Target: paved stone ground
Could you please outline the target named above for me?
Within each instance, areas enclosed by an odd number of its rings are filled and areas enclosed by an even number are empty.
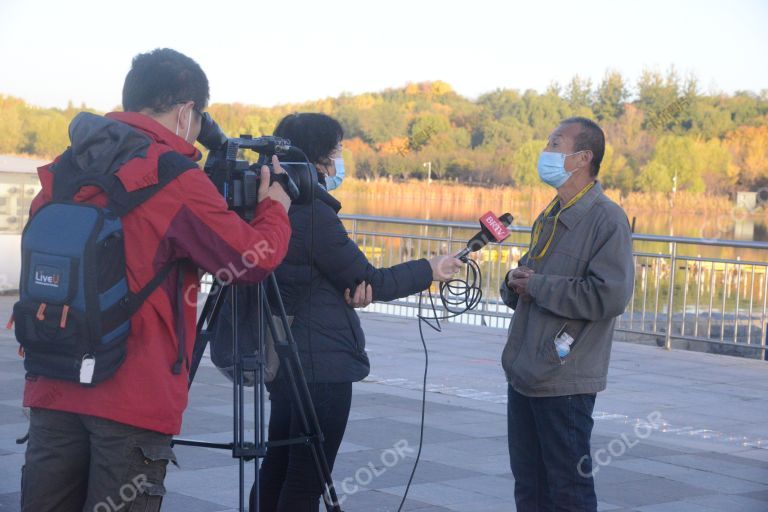
[[[768,511],[768,367],[765,362],[692,352],[672,351],[627,343],[614,344],[608,390],[598,395],[593,442],[596,459],[601,463],[595,477],[600,511],[683,512]],[[503,512],[515,510],[506,444],[505,385],[499,361],[504,341],[503,330],[445,324],[443,334],[425,330],[430,355],[424,451],[404,510],[423,512]],[[418,447],[424,357],[415,320],[362,313],[374,373],[366,381],[355,384],[350,424],[333,474],[347,511],[396,511],[415,458],[407,449]],[[192,512],[230,511],[236,507],[237,469],[228,453],[204,448],[176,447],[181,469],[170,468],[164,510]],[[23,371],[11,333],[0,334],[0,511],[18,511],[19,470],[23,460],[23,448],[13,441],[27,429],[20,405]],[[198,439],[231,440],[231,386],[207,363],[199,372],[184,421],[184,435]],[[5,319],[12,299],[0,298],[0,316]],[[405,458],[395,457],[398,445]]]

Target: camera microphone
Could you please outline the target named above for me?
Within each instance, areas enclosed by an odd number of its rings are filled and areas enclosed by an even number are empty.
[[[506,213],[499,217],[490,211],[480,217],[481,230],[477,233],[468,241],[466,246],[456,257],[462,261],[466,261],[468,255],[472,252],[478,251],[484,247],[489,243],[499,243],[506,239],[511,232],[507,229],[513,223],[513,217],[510,213]]]

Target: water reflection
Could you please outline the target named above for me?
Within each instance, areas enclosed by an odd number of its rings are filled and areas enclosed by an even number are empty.
[[[476,222],[480,215],[489,210],[500,214],[509,210],[515,217],[514,225],[529,226],[541,209],[542,196],[531,200],[504,201],[496,194],[489,193],[487,198],[473,194],[463,198],[454,196],[426,198],[422,195],[409,194],[406,188],[399,194],[388,193],[385,197],[378,197],[353,186],[350,190],[341,189],[334,194],[343,204],[342,213],[437,220]],[[767,242],[768,238],[765,222],[761,219],[753,219],[734,209],[734,211],[711,215],[666,212],[655,214],[627,211],[630,222],[634,221],[635,233],[700,238]],[[748,260],[761,262],[766,260],[766,251],[700,246],[681,245],[678,249],[679,255]],[[657,254],[669,253],[669,245],[650,242],[637,242],[634,249]],[[406,226],[382,225],[376,227],[383,230],[397,229],[404,234],[416,234],[419,229],[409,230]]]

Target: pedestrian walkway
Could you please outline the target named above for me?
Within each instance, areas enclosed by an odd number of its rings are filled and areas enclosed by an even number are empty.
[[[762,361],[683,351],[666,351],[656,347],[616,342],[613,350],[608,389],[597,397],[593,443],[600,511],[680,512],[768,512],[768,366]],[[499,360],[506,333],[498,329],[447,324],[442,334],[425,329],[430,358],[423,454],[404,510],[423,512],[503,512],[515,510],[506,439],[506,388]],[[355,385],[350,423],[333,473],[345,512],[397,511],[418,447],[424,356],[415,320],[363,312],[362,317],[372,365],[371,377]],[[229,453],[205,448],[176,447],[180,468],[169,468],[164,511],[215,512],[236,509],[237,467]],[[27,430],[20,403],[24,372],[10,331],[0,335],[0,511],[18,511],[19,474],[25,448],[14,441]],[[184,422],[185,437],[221,441],[231,441],[231,385],[205,360],[193,387]],[[12,299],[0,297],[0,317],[6,318]]]

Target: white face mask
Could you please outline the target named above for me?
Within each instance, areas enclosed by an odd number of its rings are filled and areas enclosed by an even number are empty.
[[[340,187],[342,183],[345,176],[344,162],[342,158],[334,158],[335,173],[333,176],[329,175],[325,176],[326,186],[328,191],[334,190]]]
[[[192,115],[191,110],[188,117],[188,125],[184,139],[185,141],[189,142],[189,136],[191,129],[191,123]],[[176,135],[179,136],[179,132],[181,115],[184,109],[184,105],[179,111],[177,120]]]

